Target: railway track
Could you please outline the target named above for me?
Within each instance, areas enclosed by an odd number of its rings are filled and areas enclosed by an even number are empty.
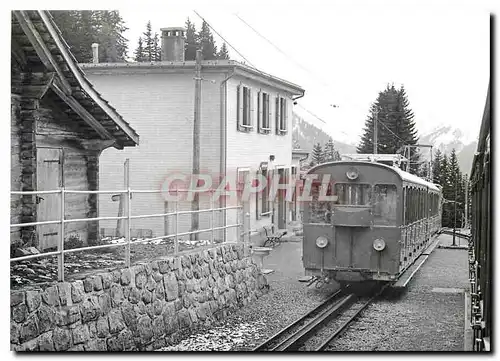
[[[317,307],[270,338],[254,349],[253,351],[322,351],[327,349],[329,344],[330,345],[365,308],[385,290],[386,286],[377,286],[374,291],[375,295],[370,297],[363,296],[359,297],[354,293],[350,293],[351,289],[347,287],[338,291]]]

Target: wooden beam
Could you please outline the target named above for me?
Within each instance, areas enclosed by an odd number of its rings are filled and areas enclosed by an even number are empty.
[[[78,66],[72,55],[68,51],[63,41],[59,36],[47,14],[45,10],[39,10],[38,12],[47,29],[58,47],[60,52],[74,76],[78,81],[83,90],[91,97],[93,101],[103,109],[107,114],[121,129],[135,144],[139,144],[139,137],[135,132],[130,125],[126,123],[116,111],[109,104],[105,102],[97,91],[93,88],[88,80],[84,77],[83,72]]]
[[[52,71],[56,71],[62,84],[62,89],[66,95],[71,95],[71,87],[59,66],[52,56],[43,39],[31,21],[26,11],[13,11],[14,15],[28,38],[32,44],[40,59],[48,70]]]
[[[113,140],[81,140],[80,142],[83,148],[87,150],[97,151],[101,151],[105,149],[115,145],[116,142]]]
[[[15,39],[13,39],[15,38],[11,39],[11,53],[17,62],[24,68],[27,63],[27,59],[24,52]]]
[[[66,95],[59,87],[54,81],[51,85],[51,89],[67,104],[89,125],[104,139],[115,139],[85,108],[75,99],[71,96]]]
[[[37,78],[39,84],[22,84],[22,95],[31,98],[42,99],[45,94],[54,80],[55,73],[47,73],[43,81],[39,78]]]

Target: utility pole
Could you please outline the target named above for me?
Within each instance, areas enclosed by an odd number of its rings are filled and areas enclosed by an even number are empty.
[[[469,228],[468,215],[468,179],[466,179],[465,182],[465,219],[465,224],[464,228],[468,229]]]
[[[375,110],[374,126],[373,135],[373,154],[377,154],[377,148],[378,136],[377,132],[378,122],[378,113],[379,111],[377,107]]]
[[[194,110],[193,133],[193,162],[192,175],[198,175],[200,171],[200,142],[201,98],[201,86],[202,82],[201,73],[202,49],[198,49],[196,52],[195,77],[195,99]],[[197,231],[199,228],[199,214],[197,211],[199,210],[199,195],[195,191],[192,206],[192,211],[196,212],[191,214],[191,231]],[[200,234],[196,233],[191,235],[191,240],[198,240]]]
[[[458,185],[456,179],[455,179],[454,200],[454,215],[453,234],[453,246],[456,246],[456,235],[455,237],[456,229],[456,214],[457,196],[457,187]],[[457,178],[456,176],[454,177]]]

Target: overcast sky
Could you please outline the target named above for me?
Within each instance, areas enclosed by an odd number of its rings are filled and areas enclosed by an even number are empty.
[[[477,134],[484,105],[489,78],[490,36],[489,14],[486,6],[470,5],[450,6],[442,2],[425,3],[365,2],[353,1],[345,2],[319,1],[287,2],[253,1],[245,5],[227,3],[224,7],[221,3],[209,7],[187,1],[173,6],[139,9],[122,9],[121,13],[129,29],[126,35],[130,41],[130,53],[135,48],[148,20],[152,22],[153,30],[159,32],[160,27],[183,26],[188,17],[200,28],[201,20],[192,10],[197,12],[253,65],[262,70],[300,85],[306,90],[306,96],[299,101],[297,112],[341,141],[358,142],[370,105],[387,83],[404,84],[420,132],[425,133],[439,124],[451,124],[471,135]],[[286,56],[276,49],[247,26],[235,14],[276,45]],[[234,50],[230,49],[231,59],[243,60]],[[323,119],[325,124],[311,116],[304,108]],[[219,46],[223,41],[214,33]]]

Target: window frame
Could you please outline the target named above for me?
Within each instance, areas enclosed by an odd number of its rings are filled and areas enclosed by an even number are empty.
[[[288,132],[288,113],[287,98],[277,94],[275,101],[275,117],[276,135],[286,135]]]
[[[364,208],[369,207],[372,205],[373,201],[373,185],[370,183],[355,183],[341,182],[337,182],[333,184],[332,190],[334,195],[338,196],[336,190],[336,186],[344,184],[345,185],[369,186],[369,202],[362,205],[352,204],[340,204],[333,202],[332,201],[332,205],[335,207],[360,207]],[[337,201],[338,203],[338,198]]]
[[[270,99],[270,93],[260,90],[258,93],[257,102],[257,116],[258,132],[261,134],[271,134],[271,124],[270,120],[271,118]]]
[[[254,111],[253,104],[253,95],[252,88],[244,83],[240,83],[237,87],[236,97],[237,99],[236,106],[237,114],[236,118],[237,122],[237,130],[241,132],[250,132],[254,129],[253,115]]]

